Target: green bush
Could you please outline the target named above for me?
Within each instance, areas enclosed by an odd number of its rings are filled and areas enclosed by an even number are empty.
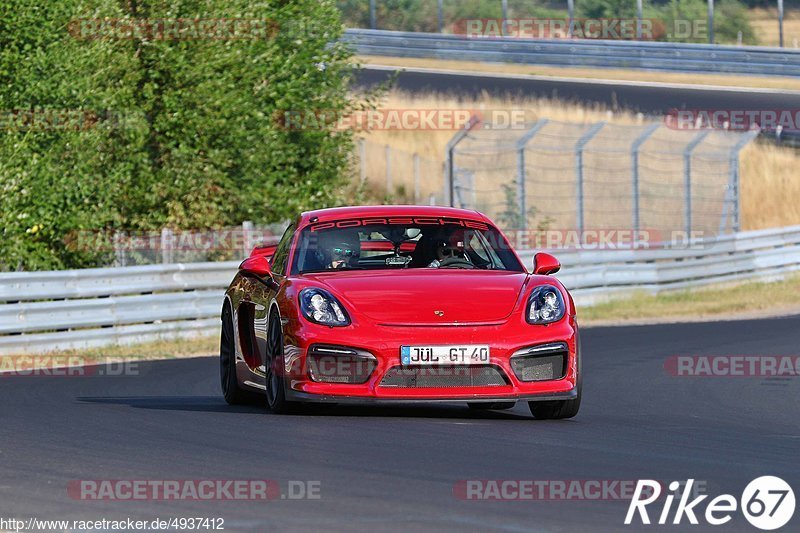
[[[284,110],[344,110],[354,105],[347,93],[352,69],[349,51],[333,43],[343,31],[339,12],[333,0],[260,1],[244,0],[207,0],[118,2],[114,0],[8,0],[0,14],[0,163],[0,270],[24,270],[83,267],[106,263],[109,254],[68,246],[69,236],[82,231],[149,230],[168,226],[176,229],[205,228],[236,225],[247,219],[262,224],[285,219],[300,210],[336,204],[352,152],[352,133],[335,129],[293,130],[282,127],[276,118]],[[272,38],[211,40],[79,39],[69,34],[71,20],[107,18],[226,18],[271,19],[279,29]],[[98,119],[80,129],[21,125],[15,111],[46,114],[68,109],[98,115]]]

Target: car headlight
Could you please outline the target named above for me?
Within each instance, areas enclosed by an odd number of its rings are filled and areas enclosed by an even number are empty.
[[[309,320],[316,323],[332,327],[337,326],[346,326],[350,324],[350,320],[343,307],[337,299],[325,290],[316,288],[308,288],[301,291],[299,297],[300,307],[304,316]]]
[[[563,318],[565,311],[565,307],[563,298],[559,289],[551,285],[542,285],[533,289],[529,297],[527,308],[526,317],[527,321],[532,324],[547,324],[555,322]]]

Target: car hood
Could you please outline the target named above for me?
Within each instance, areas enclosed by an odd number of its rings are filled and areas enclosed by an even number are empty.
[[[379,324],[392,325],[416,325],[489,323],[503,321],[513,312],[528,275],[520,272],[461,270],[414,269],[398,271],[364,271],[330,272],[307,275],[307,279],[312,279],[338,297],[347,308]]]

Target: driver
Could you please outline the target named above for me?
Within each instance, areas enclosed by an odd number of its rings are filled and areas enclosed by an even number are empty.
[[[436,258],[427,266],[430,268],[438,268],[442,266],[446,266],[450,263],[458,261],[462,262],[469,261],[465,252],[464,247],[463,236],[453,235],[449,240],[441,239],[436,240],[434,247]]]
[[[358,265],[360,254],[360,241],[357,234],[343,234],[337,232],[335,239],[331,241],[331,245],[328,249],[328,256],[329,260],[324,268],[331,270],[353,267]]]

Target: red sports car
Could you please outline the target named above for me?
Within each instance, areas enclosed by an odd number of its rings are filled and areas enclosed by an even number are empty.
[[[265,394],[270,410],[281,414],[304,402],[465,401],[473,409],[500,409],[513,407],[518,400],[526,400],[535,418],[570,418],[577,414],[581,399],[581,370],[577,323],[572,296],[553,275],[561,266],[555,258],[542,252],[534,257],[533,274],[529,274],[507,240],[486,216],[474,211],[430,206],[376,206],[325,209],[304,213],[291,223],[277,246],[258,248],[242,263],[224,298],[220,354],[222,390],[231,405]]]

